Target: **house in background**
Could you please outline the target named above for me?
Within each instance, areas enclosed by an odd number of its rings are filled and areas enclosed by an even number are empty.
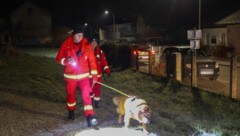
[[[51,15],[34,4],[32,2],[26,1],[13,12],[10,17],[11,19],[13,44],[16,45],[48,45],[52,44],[53,39],[52,36],[52,19]]]
[[[142,15],[138,15],[136,18],[132,19],[134,21],[130,21],[123,23],[119,23],[115,25],[116,29],[115,34],[115,38],[118,44],[125,44],[140,43],[138,42],[145,43],[150,42],[155,45],[156,44],[160,42],[155,42],[162,38],[153,26],[152,28],[150,25],[146,24],[145,20]],[[99,29],[99,35],[100,41],[101,43],[108,42],[113,42],[114,40],[114,26],[112,25],[108,25],[110,26],[106,26]]]
[[[203,46],[204,46],[210,49],[210,53],[211,55],[221,57],[221,56],[226,57],[226,56],[230,50],[229,48],[229,46],[230,48],[228,39],[229,26],[235,25],[239,25],[240,23],[240,10],[238,10],[222,18],[217,21],[211,26],[208,27],[206,26],[202,29],[203,33],[202,42]],[[240,28],[238,28],[239,30],[240,32]],[[240,38],[238,39],[239,41],[240,39]]]
[[[8,28],[8,26],[5,18],[0,18],[0,46],[3,45],[11,45],[11,34]]]
[[[132,28],[132,23],[122,23],[120,24],[116,24],[115,27],[115,33],[114,32],[114,26],[112,25],[106,26],[99,29],[99,38],[101,43],[110,42],[114,42],[114,38],[115,40],[116,38],[117,43],[123,43],[130,42],[134,40],[135,40],[135,34],[133,26]],[[114,34],[115,35],[115,39],[114,36]]]
[[[135,23],[136,34],[135,35],[136,38],[135,43],[146,44],[156,46],[160,45],[160,43],[162,40],[162,35],[157,26],[151,24],[149,23],[154,21],[150,21],[152,20],[147,18],[147,19],[142,16],[144,15],[139,14]]]

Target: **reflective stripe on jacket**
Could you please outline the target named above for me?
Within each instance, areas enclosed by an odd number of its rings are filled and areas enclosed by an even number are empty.
[[[98,73],[99,75],[103,72],[101,71],[104,70],[108,68],[109,68],[108,65],[108,63],[105,57],[105,56],[104,52],[100,49],[99,45],[94,48],[94,53],[96,58],[97,66]]]
[[[84,37],[81,42],[77,44],[73,42],[73,36],[71,36],[65,40],[61,46],[57,54],[56,59],[57,62],[64,65],[64,76],[65,78],[74,79],[79,79],[83,77],[88,77],[90,73],[92,75],[97,75],[97,68],[96,61],[92,47],[87,41]],[[64,61],[69,58],[73,58],[76,63],[76,65],[64,64]]]

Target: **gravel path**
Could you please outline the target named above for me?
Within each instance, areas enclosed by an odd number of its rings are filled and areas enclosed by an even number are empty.
[[[4,136],[20,136],[47,135],[51,136],[55,135],[57,136],[64,135],[70,131],[75,130],[81,128],[87,127],[85,123],[85,118],[80,113],[80,111],[76,110],[76,115],[78,115],[74,121],[68,120],[67,117],[67,111],[64,106],[64,103],[56,103],[44,100],[31,97],[27,97],[22,95],[9,93],[5,90],[0,90],[0,97],[1,95],[0,104],[0,134]]]
[[[68,113],[64,106],[64,103],[57,103],[45,100],[13,93],[9,93],[9,91],[3,90],[0,89],[0,97],[1,95],[0,104],[0,134],[3,136],[70,136],[81,135],[82,132],[86,133],[90,133],[94,132],[94,128],[88,128],[84,117],[83,116],[83,112],[79,105],[82,106],[81,102],[77,102],[76,117],[74,121],[66,119]],[[95,131],[99,133],[103,131],[107,134],[107,130],[114,134],[118,129],[117,133],[121,135],[122,129],[122,125],[117,125],[117,116],[115,108],[109,108],[110,105],[105,105],[98,109],[94,109],[98,119],[100,131]],[[140,130],[136,130],[138,134]]]
[[[76,112],[76,118],[74,121],[66,119],[68,113],[64,106],[64,103],[57,103],[45,100],[13,93],[9,93],[10,91],[0,89],[0,97],[1,95],[0,104],[0,134],[3,136],[67,136],[75,135],[79,132],[83,130],[94,129],[92,128],[88,128],[84,117],[83,116],[83,111],[78,106]],[[113,113],[116,110],[114,109],[107,110],[103,108],[95,109],[95,113],[98,117],[99,126],[104,127],[112,126],[117,127],[121,127],[116,124],[117,118]],[[77,105],[83,105],[79,102],[77,102]]]

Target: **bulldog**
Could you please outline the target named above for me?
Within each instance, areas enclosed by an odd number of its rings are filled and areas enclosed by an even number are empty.
[[[142,124],[143,130],[145,133],[149,133],[147,130],[147,124],[150,123],[149,118],[150,120],[151,111],[145,100],[137,98],[138,97],[133,96],[129,97],[122,96],[118,97],[113,97],[113,103],[118,107],[116,108],[118,115],[119,113],[118,119],[118,123],[121,124],[123,119],[122,118],[124,115],[124,127],[127,128],[129,127],[130,123],[130,119],[134,119],[138,121],[138,122]]]

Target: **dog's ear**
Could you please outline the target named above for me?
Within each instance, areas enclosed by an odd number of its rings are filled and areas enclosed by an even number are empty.
[[[117,106],[119,106],[120,101],[120,97],[113,97],[113,103]]]

